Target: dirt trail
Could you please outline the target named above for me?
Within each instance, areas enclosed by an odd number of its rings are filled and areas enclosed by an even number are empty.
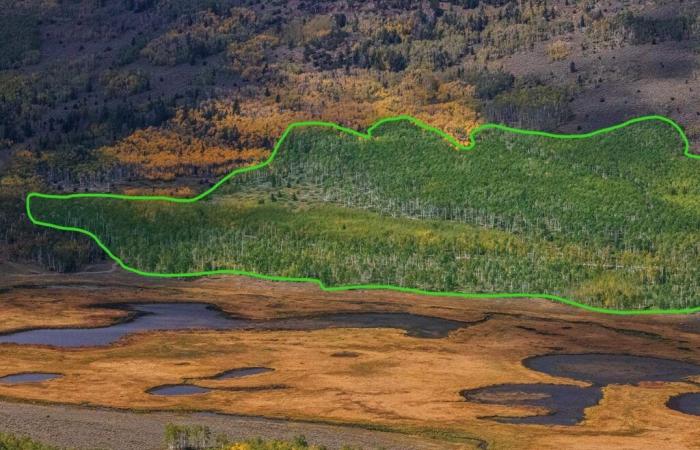
[[[303,434],[310,443],[324,445],[330,449],[337,449],[345,445],[359,446],[364,449],[445,449],[445,444],[432,441],[423,438],[393,433],[367,430],[361,428],[296,422],[253,417],[246,417],[205,413],[177,413],[165,412],[139,413],[98,408],[63,405],[43,405],[0,401],[0,431],[26,435],[46,443],[80,449],[156,450],[164,448],[163,438],[165,425],[170,422],[180,424],[199,424],[209,426],[215,434],[223,433],[234,439],[244,439],[259,436],[270,438],[286,439]]]

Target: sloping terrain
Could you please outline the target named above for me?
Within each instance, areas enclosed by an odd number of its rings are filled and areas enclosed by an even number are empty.
[[[30,225],[24,213],[23,202],[27,192],[85,192],[160,193],[188,197],[204,190],[229,170],[264,160],[287,123],[302,120],[326,120],[361,129],[385,115],[410,114],[462,139],[480,123],[493,122],[528,128],[572,132],[590,131],[645,114],[664,114],[682,125],[693,144],[700,132],[698,57],[700,27],[698,2],[671,0],[647,2],[572,0],[462,0],[413,2],[397,0],[352,1],[128,0],[107,2],[81,1],[0,0],[0,230],[0,254],[13,261],[30,261],[59,272],[72,271],[101,257],[97,246]]]
[[[534,293],[566,296],[596,307],[633,309],[660,308],[686,308],[698,305],[698,247],[695,238],[700,217],[698,186],[691,183],[699,163],[685,154],[682,133],[664,121],[651,119],[576,140],[524,134],[491,128],[478,135],[473,151],[457,150],[451,143],[409,121],[390,122],[373,129],[369,139],[312,125],[287,133],[268,164],[233,176],[198,202],[162,198],[89,195],[31,196],[26,205],[39,225],[77,227],[97,238],[124,267],[148,275],[196,275],[228,271],[320,280],[326,286],[373,284],[465,293]]]

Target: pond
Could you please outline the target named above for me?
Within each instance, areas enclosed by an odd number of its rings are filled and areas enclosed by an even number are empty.
[[[62,374],[54,373],[30,372],[26,372],[22,373],[12,374],[0,377],[0,384],[12,384],[33,383],[51,380],[62,377]]]
[[[460,393],[467,401],[512,406],[540,407],[548,410],[547,414],[538,414],[525,417],[493,416],[487,418],[501,422],[528,424],[572,425],[584,419],[585,408],[596,405],[603,398],[602,387],[611,384],[628,384],[633,385],[643,381],[681,381],[692,376],[700,375],[700,366],[689,362],[662,358],[622,354],[586,353],[584,354],[551,354],[534,356],[523,360],[523,365],[530,369],[556,376],[587,382],[592,386],[583,386],[551,384],[502,384],[461,391]],[[691,415],[695,411],[700,411],[700,393],[697,398],[678,396],[669,401],[668,406]]]
[[[208,388],[190,384],[171,384],[167,385],[163,385],[152,388],[147,391],[148,393],[153,395],[170,396],[201,394],[211,391],[212,390]]]
[[[570,378],[599,385],[616,384],[636,384],[642,381],[679,381],[691,376],[700,375],[700,366],[692,363],[676,360],[653,357],[622,354],[588,353],[584,354],[554,354],[536,356],[524,359],[523,364],[530,369],[556,376]]]
[[[408,336],[423,338],[445,338],[451,331],[470,325],[465,322],[405,313],[368,312],[364,313],[342,313],[269,320],[256,320],[232,317],[206,303],[155,303],[153,304],[128,304],[113,307],[125,309],[134,313],[132,318],[105,327],[89,328],[51,328],[33,329],[0,335],[0,343],[30,344],[63,347],[102,346],[111,344],[129,334],[146,331],[161,330],[166,331],[196,329],[223,330],[313,330],[329,328],[393,328],[405,330]]]
[[[667,406],[672,409],[686,414],[700,416],[700,392],[696,392],[692,393],[686,393],[674,396],[669,399],[667,403]]]
[[[225,371],[210,377],[206,377],[206,379],[219,380],[229,379],[236,378],[240,378],[274,371],[274,369],[265,367],[244,367],[242,368],[237,368]]]
[[[488,418],[500,422],[523,424],[561,425],[573,425],[581,421],[584,417],[585,408],[596,405],[602,398],[602,390],[599,386],[583,387],[573,385],[543,384],[503,384],[468,390],[464,390],[460,393],[467,401],[479,403],[513,406],[525,406],[546,408],[547,413],[539,415],[533,415],[521,417],[507,416],[494,416]]]

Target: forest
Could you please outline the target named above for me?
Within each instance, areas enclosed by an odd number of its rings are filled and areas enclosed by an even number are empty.
[[[103,256],[89,240],[32,226],[24,212],[24,199],[29,191],[155,193],[190,196],[202,191],[231,169],[264,161],[285,126],[297,120],[328,120],[363,130],[378,118],[410,113],[466,142],[469,131],[481,123],[495,122],[533,129],[557,130],[564,126],[589,129],[596,115],[580,114],[571,103],[589,98],[606,105],[614,100],[601,91],[617,76],[626,84],[639,78],[636,60],[624,67],[622,57],[637,46],[657,46],[672,40],[692,50],[700,37],[699,7],[693,2],[633,5],[594,2],[590,0],[466,0],[413,2],[400,0],[299,2],[242,0],[79,0],[67,2],[0,0],[0,149],[0,253],[9,260],[35,263],[50,270],[73,271]],[[660,68],[659,77],[676,82],[691,102],[693,75]],[[686,96],[674,94],[670,99],[664,94],[664,108],[647,111],[676,116],[678,100]],[[690,120],[681,121],[691,139],[700,132],[700,111],[692,111]],[[639,114],[623,105],[612,106],[614,123]],[[533,52],[542,52],[544,70],[527,69]],[[626,97],[647,100],[639,90]]]
[[[37,220],[90,230],[128,266],[147,272],[182,273],[224,269],[234,269],[278,276],[316,278],[329,286],[373,283],[440,291],[475,293],[533,292],[561,295],[596,306],[631,309],[697,307],[700,246],[695,238],[700,220],[700,189],[692,181],[699,162],[683,155],[683,143],[677,131],[663,122],[645,122],[580,140],[566,140],[490,130],[480,134],[473,151],[459,151],[440,137],[409,122],[389,122],[374,130],[370,140],[314,127],[294,129],[270,165],[235,176],[204,200],[187,204],[102,198],[32,199],[29,206]]]

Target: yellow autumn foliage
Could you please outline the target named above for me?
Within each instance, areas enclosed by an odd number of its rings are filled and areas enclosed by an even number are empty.
[[[348,73],[342,70],[319,72],[284,72],[286,82],[273,90],[240,100],[230,99],[213,99],[204,101],[193,109],[179,108],[169,122],[162,127],[141,129],[113,145],[102,148],[103,156],[114,159],[120,163],[139,168],[150,179],[172,180],[179,176],[201,173],[221,174],[235,167],[261,161],[267,157],[274,144],[289,124],[304,120],[319,120],[333,122],[357,129],[365,129],[380,118],[407,113],[451,134],[464,143],[468,141],[468,131],[479,124],[472,103],[473,87],[460,81],[443,82],[430,73],[414,72],[401,76],[381,75],[360,68]],[[267,40],[262,36],[258,36],[259,43]],[[266,45],[277,45],[270,41]]]
[[[184,135],[173,130],[149,127],[136,131],[126,138],[111,146],[101,148],[103,156],[110,157],[125,165],[129,165],[139,168],[147,178],[152,179],[170,180],[178,176],[189,175],[200,170],[205,170],[214,174],[222,174],[235,167],[254,163],[264,159],[269,153],[268,149],[256,148],[241,148],[210,143],[200,138]]]
[[[569,45],[565,41],[557,40],[549,45],[547,48],[547,53],[552,61],[557,61],[562,60],[568,57],[570,53]]]

